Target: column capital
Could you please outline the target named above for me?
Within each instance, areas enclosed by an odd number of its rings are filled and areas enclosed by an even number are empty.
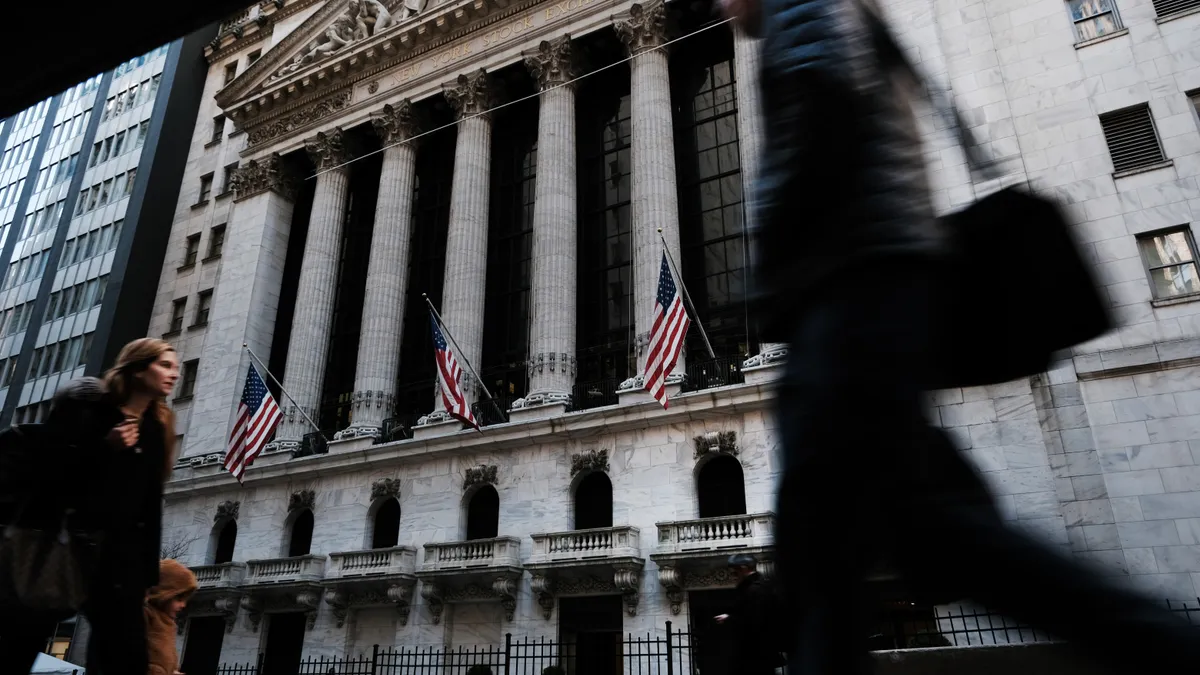
[[[385,146],[402,142],[411,138],[418,133],[418,123],[410,101],[405,99],[393,105],[388,103],[379,111],[371,114],[370,118],[375,131]]]
[[[573,55],[571,39],[569,35],[564,35],[558,38],[540,43],[536,52],[525,57],[524,62],[526,67],[537,81],[540,89],[544,90],[571,81],[576,75],[576,64]]]
[[[665,23],[665,3],[661,0],[653,0],[652,2],[633,4],[630,8],[628,18],[616,21],[614,27],[618,36],[626,46],[632,56],[647,50],[664,45],[667,41]]]
[[[351,155],[344,145],[344,135],[341,128],[336,127],[328,133],[320,132],[304,141],[306,150],[316,166],[317,170],[326,170],[336,167],[350,160]]]
[[[453,83],[443,85],[444,94],[447,100],[455,110],[457,118],[461,118],[485,112],[493,106],[498,98],[499,88],[484,69],[479,69],[472,73],[459,75]]]
[[[274,191],[288,200],[294,199],[297,187],[296,177],[277,152],[267,157],[250,161],[244,166],[238,168],[232,177],[231,186],[235,193],[235,201],[240,201],[267,191]]]

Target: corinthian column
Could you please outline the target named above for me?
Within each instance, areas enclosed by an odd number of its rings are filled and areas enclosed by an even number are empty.
[[[330,337],[337,280],[339,247],[342,237],[348,186],[347,169],[338,167],[350,159],[343,145],[343,132],[336,128],[328,134],[320,133],[306,141],[306,148],[318,171],[316,186],[297,290],[295,309],[283,386],[294,399],[285,406],[286,416],[276,436],[279,448],[296,447],[303,435],[313,430],[301,411],[317,422]]]
[[[615,29],[633,58],[631,62],[632,181],[632,223],[635,253],[634,270],[635,322],[638,346],[638,374],[644,374],[663,248],[658,231],[659,227],[675,261],[679,261],[678,209],[670,87],[664,23],[665,7],[661,0],[650,3],[632,5],[628,19],[616,22]],[[681,355],[668,382],[681,381],[685,361]],[[642,386],[639,375],[636,382],[623,382],[622,389]]]
[[[478,366],[481,354],[486,276],[490,182],[491,117],[485,113],[492,105],[494,92],[486,72],[481,69],[473,73],[459,75],[454,84],[445,86],[444,95],[455,110],[459,121],[454,162],[441,312],[444,323],[461,350],[459,357],[468,361],[473,368]],[[476,383],[463,364],[463,392],[468,404],[475,399]],[[427,423],[448,419],[438,392],[435,396],[435,413],[425,418]]]
[[[392,412],[395,385],[398,374],[409,257],[415,171],[416,148],[413,142],[406,142],[417,132],[410,102],[405,100],[395,106],[389,105],[371,116],[372,123],[384,146],[382,166],[367,275],[355,377],[353,424],[340,437],[377,436],[384,420]]]
[[[561,86],[574,76],[570,37],[565,35],[552,41],[541,41],[537,53],[526,57],[525,63],[541,89],[537,146],[538,162],[533,213],[532,301],[528,365],[530,380],[529,395],[523,400],[523,407],[548,404],[564,406],[569,402],[574,380],[576,329],[576,176],[575,97],[572,85]]]

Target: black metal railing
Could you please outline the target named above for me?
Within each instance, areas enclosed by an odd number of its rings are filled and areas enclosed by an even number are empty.
[[[491,399],[485,397],[472,404],[472,413],[480,427],[507,423],[509,419],[509,409],[515,398],[511,396],[498,396]]]
[[[318,454],[324,454],[328,451],[327,444],[327,437],[332,437],[332,432],[316,431],[304,435],[301,440],[300,447],[293,452],[293,457],[303,457]]]
[[[578,411],[618,404],[617,389],[620,383],[615,377],[588,382],[584,382],[575,384],[572,391],[572,399],[571,410]]]
[[[383,420],[380,436],[375,442],[378,444],[413,438],[413,429],[416,425],[417,420],[423,415],[419,413],[404,413]]]
[[[248,663],[220,664],[213,675],[257,675],[261,670],[261,664],[262,660],[261,655],[257,663]]]
[[[736,355],[692,362],[687,362],[685,370],[686,374],[683,386],[683,391],[696,391],[745,383],[745,378],[741,368],[745,357]]]

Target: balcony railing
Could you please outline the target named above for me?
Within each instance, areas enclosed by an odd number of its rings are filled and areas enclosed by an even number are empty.
[[[400,546],[391,548],[335,553],[330,554],[331,564],[330,578],[342,578],[402,574],[412,574],[415,570],[415,549],[407,546]]]
[[[483,398],[472,404],[472,413],[481,427],[507,423],[509,419],[509,409],[515,398],[511,396],[498,396],[492,399]]]
[[[247,566],[246,584],[261,584],[284,583],[307,581],[320,581],[324,576],[325,556],[315,555],[307,555],[285,558],[248,561]]]
[[[533,553],[530,559],[530,564],[577,561],[595,559],[626,557],[640,557],[640,531],[634,526],[618,526],[565,532],[530,535],[533,541]]]
[[[708,550],[714,551],[741,548],[770,546],[773,542],[774,513],[727,516],[684,521],[657,523],[658,537],[657,554],[686,553]]]
[[[199,589],[205,590],[232,587],[241,584],[245,576],[247,567],[245,563],[231,562],[218,564],[199,566],[190,568],[196,577]]]
[[[618,401],[617,390],[620,382],[614,378],[610,378],[588,382],[578,383],[572,389],[572,410],[578,411],[611,405],[616,405]]]
[[[418,413],[409,413],[407,414],[398,414],[384,420],[379,438],[376,443],[385,443],[413,438],[413,428],[418,420],[422,415]]]
[[[425,544],[422,571],[438,571],[503,566],[520,566],[520,541],[514,537],[496,537],[498,538],[476,540],[463,542],[435,543]]]
[[[333,437],[333,432],[312,432],[304,435],[301,440],[300,447],[293,452],[293,457],[303,457],[318,454],[325,454],[328,452],[327,443],[327,437]]]
[[[745,383],[745,378],[741,369],[745,356],[731,356],[693,362],[689,361],[686,366],[686,378],[684,382],[683,391],[696,391]]]

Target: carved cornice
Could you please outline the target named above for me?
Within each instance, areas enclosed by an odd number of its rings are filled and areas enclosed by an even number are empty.
[[[478,485],[495,485],[497,482],[497,476],[498,468],[494,465],[481,465],[481,466],[467,469],[464,481],[463,488],[465,490]]]
[[[288,199],[294,199],[297,188],[297,179],[285,164],[279,154],[275,153],[261,159],[251,160],[244,166],[238,168],[232,178],[231,187],[235,193],[235,201],[240,201],[269,190],[275,192]]]
[[[379,499],[388,497],[397,498],[400,493],[400,480],[392,478],[385,478],[373,483],[371,493],[371,501],[373,502]]]
[[[237,520],[240,509],[240,501],[225,501],[217,506],[216,512],[214,518],[214,523],[230,520]]]
[[[665,21],[666,12],[664,0],[655,0],[648,3],[631,5],[628,19],[615,22],[614,27],[618,36],[625,45],[631,55],[635,55],[647,50],[663,46],[667,40]]]
[[[290,513],[300,509],[307,509],[312,510],[315,506],[315,491],[306,489],[295,492],[290,495],[288,507],[288,512]]]
[[[458,119],[487,111],[494,106],[498,93],[498,86],[483,69],[479,69],[472,73],[458,75],[454,83],[444,85],[444,94],[447,100],[454,109]]]
[[[313,137],[305,139],[305,147],[308,154],[316,166],[318,171],[323,171],[342,166],[351,159],[351,155],[345,146],[345,139],[342,129],[336,127],[328,133],[320,132]]]
[[[407,140],[418,133],[418,124],[411,102],[405,98],[394,106],[390,104],[386,105],[378,112],[371,114],[370,118],[376,133],[385,146],[393,145]]]
[[[571,476],[572,478],[581,473],[588,472],[608,472],[609,468],[608,449],[603,449],[598,451],[594,450],[584,453],[573,455],[571,459]]]
[[[710,453],[718,453],[736,456],[740,453],[736,439],[736,431],[722,431],[720,432],[710,432],[694,437],[694,458],[698,459]]]
[[[536,53],[525,57],[524,61],[525,65],[536,80],[542,90],[568,82],[576,76],[576,63],[573,55],[571,39],[569,35],[563,35],[558,38],[540,43]]]
[[[352,91],[346,90],[294,111],[290,115],[259,126],[251,126],[248,131],[248,145],[254,146],[317,123],[347,108],[352,100]]]

